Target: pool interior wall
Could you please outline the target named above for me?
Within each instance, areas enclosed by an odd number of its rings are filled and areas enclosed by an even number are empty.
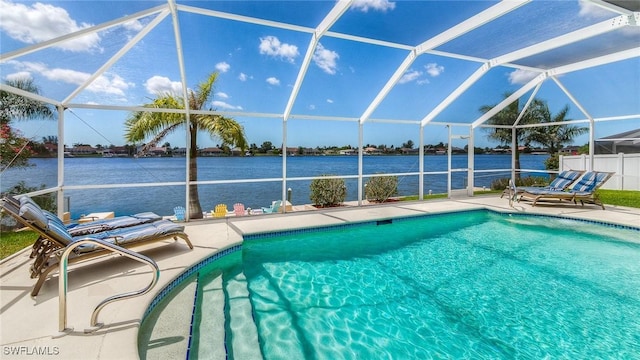
[[[412,239],[400,239],[398,243],[380,242],[368,242],[367,246],[355,245],[348,249],[350,243],[338,238],[327,239],[317,243],[305,243],[305,250],[313,250],[302,252],[290,244],[283,248],[293,250],[283,252],[281,247],[276,253],[267,254],[269,241],[294,241],[298,234],[322,232],[339,233],[343,230],[356,231],[369,228],[371,224],[378,228],[377,235],[384,237],[385,225],[418,219],[434,221],[438,226],[437,234],[431,225],[427,226],[430,236],[438,236],[452,230],[459,229],[469,226],[488,216],[506,217],[520,225],[545,226],[545,218],[565,220],[567,228],[574,229],[585,224],[607,225],[607,229],[629,229],[638,232],[638,228],[608,224],[601,222],[574,220],[567,220],[553,216],[537,216],[514,214],[507,214],[486,210],[474,210],[465,212],[453,221],[446,221],[449,214],[423,215],[416,217],[394,219],[299,230],[260,234],[244,235],[245,248],[242,252],[240,246],[233,246],[213,255],[190,269],[166,287],[156,298],[146,313],[139,339],[141,358],[146,358],[144,349],[158,343],[158,339],[151,340],[149,330],[157,320],[158,315],[167,312],[167,306],[173,306],[176,298],[183,292],[190,293],[180,302],[189,310],[195,309],[194,302],[200,301],[204,295],[202,291],[194,295],[199,287],[191,288],[196,273],[206,274],[210,277],[217,277],[208,270],[214,268],[230,270],[241,260],[242,253],[248,251],[254,256],[267,258],[271,255],[271,261],[277,261],[279,257],[283,259],[294,259],[298,261],[313,261],[318,258],[338,260],[347,252],[355,251],[364,256],[390,251],[404,243],[411,243]],[[199,324],[193,324],[202,320],[202,314],[182,314],[185,310],[181,309],[172,313],[179,318],[192,324],[180,325],[188,330],[181,336],[189,338],[189,345],[182,353],[187,352],[187,358],[203,358],[201,352],[206,353],[206,358],[226,358],[226,348],[231,346],[225,334],[231,331],[228,324],[222,326],[223,331],[215,336],[216,341],[206,344],[208,348],[203,348],[194,335],[193,327],[197,331]],[[174,336],[159,341],[177,341]],[[213,289],[207,289],[205,293],[215,292],[216,284]],[[608,235],[612,232],[605,230],[602,235]],[[331,244],[333,240],[341,243]],[[528,222],[532,219],[541,221]],[[243,278],[236,281],[247,281]]]

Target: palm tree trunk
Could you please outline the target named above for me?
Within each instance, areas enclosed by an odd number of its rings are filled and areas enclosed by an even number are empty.
[[[197,131],[197,127],[192,123],[190,131],[191,132],[190,147],[190,156],[189,165],[190,173],[189,178],[190,182],[193,181],[197,181],[197,150],[196,141]],[[190,219],[202,219],[203,215],[201,207],[199,200],[198,187],[195,183],[194,185],[189,185],[190,187],[189,207]]]

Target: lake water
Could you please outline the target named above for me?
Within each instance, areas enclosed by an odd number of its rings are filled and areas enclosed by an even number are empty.
[[[244,203],[246,207],[257,208],[269,206],[272,201],[282,197],[282,157],[208,157],[198,159],[198,181],[254,180],[258,182],[230,184],[207,184],[199,186],[200,201],[203,211],[210,211],[216,204],[225,203],[230,208],[237,202]],[[181,158],[65,158],[65,186],[82,185],[183,182],[186,175],[186,159]],[[79,190],[66,190],[65,195],[69,200],[72,219],[91,212],[114,211],[118,215],[147,211],[152,211],[162,215],[171,215],[173,207],[185,204],[185,186],[150,186],[145,187]],[[296,156],[287,158],[287,178],[320,176],[325,174],[351,176],[358,175],[358,156]],[[19,181],[24,180],[28,186],[41,186],[52,187],[57,185],[57,159],[32,159],[34,166],[23,169],[9,169],[0,176],[0,188],[3,192],[12,187]],[[394,173],[417,173],[419,169],[419,156],[365,156],[363,167],[363,174]],[[511,165],[511,155],[476,155],[475,160],[475,170],[509,169]],[[287,180],[287,187],[292,189],[292,204],[309,204],[309,180]],[[425,174],[424,193],[445,193],[447,189],[447,174]],[[399,195],[417,195],[419,191],[417,175],[399,176]],[[447,171],[447,156],[424,156],[425,172]],[[521,155],[521,165],[523,169],[544,170],[545,155]],[[474,185],[490,187],[492,179],[509,177],[509,171],[497,173],[476,173]],[[357,200],[357,179],[346,179],[348,201]],[[465,172],[453,173],[453,188],[463,188],[467,181]],[[467,164],[467,155],[453,155],[451,168],[465,168]]]

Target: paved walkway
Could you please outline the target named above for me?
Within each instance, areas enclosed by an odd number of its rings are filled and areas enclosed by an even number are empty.
[[[142,288],[152,279],[149,268],[120,256],[109,256],[71,267],[69,274],[68,326],[75,328],[71,333],[58,337],[58,283],[56,277],[47,281],[36,298],[32,298],[29,293],[35,281],[29,278],[30,259],[27,249],[1,262],[0,289],[1,359],[59,358],[66,359],[134,359],[138,357],[137,338],[141,318],[156,292],[186,269],[217,250],[242,241],[242,234],[370,220],[430,213],[486,208],[502,211],[551,214],[602,221],[640,227],[640,209],[608,206],[605,212],[596,206],[557,205],[532,207],[525,203],[516,203],[514,208],[510,208],[507,200],[493,196],[417,202],[398,202],[390,204],[340,208],[278,214],[196,221],[186,223],[186,231],[195,247],[192,251],[182,242],[167,241],[163,246],[159,243],[134,249],[156,260],[161,269],[161,278],[154,291],[141,297],[111,304],[105,307],[100,314],[99,320],[107,325],[93,334],[85,334],[83,330],[89,327],[90,317],[94,307],[108,296]],[[159,349],[165,344],[156,344]]]

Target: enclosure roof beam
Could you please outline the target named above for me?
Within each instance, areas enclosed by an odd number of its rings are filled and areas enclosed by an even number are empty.
[[[43,102],[49,104],[56,105],[61,105],[59,101],[48,98],[38,94],[23,90],[24,89],[17,88],[4,83],[0,83],[0,90],[9,92],[34,100]]]
[[[522,6],[531,1],[532,0],[515,0],[513,1],[502,1],[460,23],[429,39],[416,47],[417,54],[421,54],[437,47],[463,35],[512,11]]]
[[[632,13],[632,11],[628,9],[618,6],[614,4],[609,1],[597,0],[590,0],[588,1],[592,3],[607,10],[621,14],[626,14],[628,15]]]
[[[212,10],[179,4],[177,4],[177,10],[192,13],[213,17],[253,24],[301,32],[312,33],[316,30],[313,28],[295,25],[246,16],[228,13]]]
[[[478,80],[491,69],[490,64],[486,63],[479,68],[461,84],[450,94],[441,102],[427,115],[421,120],[421,126],[425,126],[430,122],[446,108],[452,103],[468,89]]]
[[[555,76],[551,76],[551,78],[565,94],[578,108],[592,123],[594,118],[593,118],[580,102],[577,101],[577,100],[568,90]]]
[[[140,41],[163,20],[171,13],[167,10],[160,13],[135,36],[121,49],[88,78],[84,82],[84,83],[77,88],[62,101],[63,105],[68,103],[70,101],[106,71]]]
[[[321,37],[325,34],[328,30],[349,7],[353,0],[339,0],[315,30],[308,46],[304,59],[302,63],[292,90],[285,109],[283,116],[284,121],[287,121],[291,113],[294,104],[297,97],[303,81],[307,72],[314,53]]]
[[[538,83],[526,103],[523,107],[522,111],[519,114],[512,127],[517,127],[517,126],[526,113],[527,110],[535,98],[535,96],[539,90],[542,84],[543,83]]]
[[[547,73],[551,76],[555,76],[586,69],[633,58],[640,57],[640,47],[633,48],[593,58],[577,62],[567,65],[548,70]]]
[[[503,1],[460,23],[429,39],[418,45],[412,50],[390,78],[364,112],[360,118],[361,123],[365,123],[384,99],[401,78],[418,56],[437,47],[469,32],[525,4],[532,0],[516,0],[512,1]]]
[[[128,22],[134,20],[157,13],[167,9],[167,5],[161,5],[156,7],[130,15],[98,25],[93,26],[68,34],[30,46],[0,55],[0,62],[2,62],[56,45],[63,42],[114,27]]]
[[[612,31],[630,25],[632,16],[620,15],[620,16],[569,33],[529,46],[495,58],[491,60],[491,65],[496,66],[532,56],[540,53],[564,46]]]
[[[479,118],[472,123],[472,129],[474,129],[481,125],[516,100],[546,79],[547,75],[546,73],[542,73],[506,98],[501,102]]]

